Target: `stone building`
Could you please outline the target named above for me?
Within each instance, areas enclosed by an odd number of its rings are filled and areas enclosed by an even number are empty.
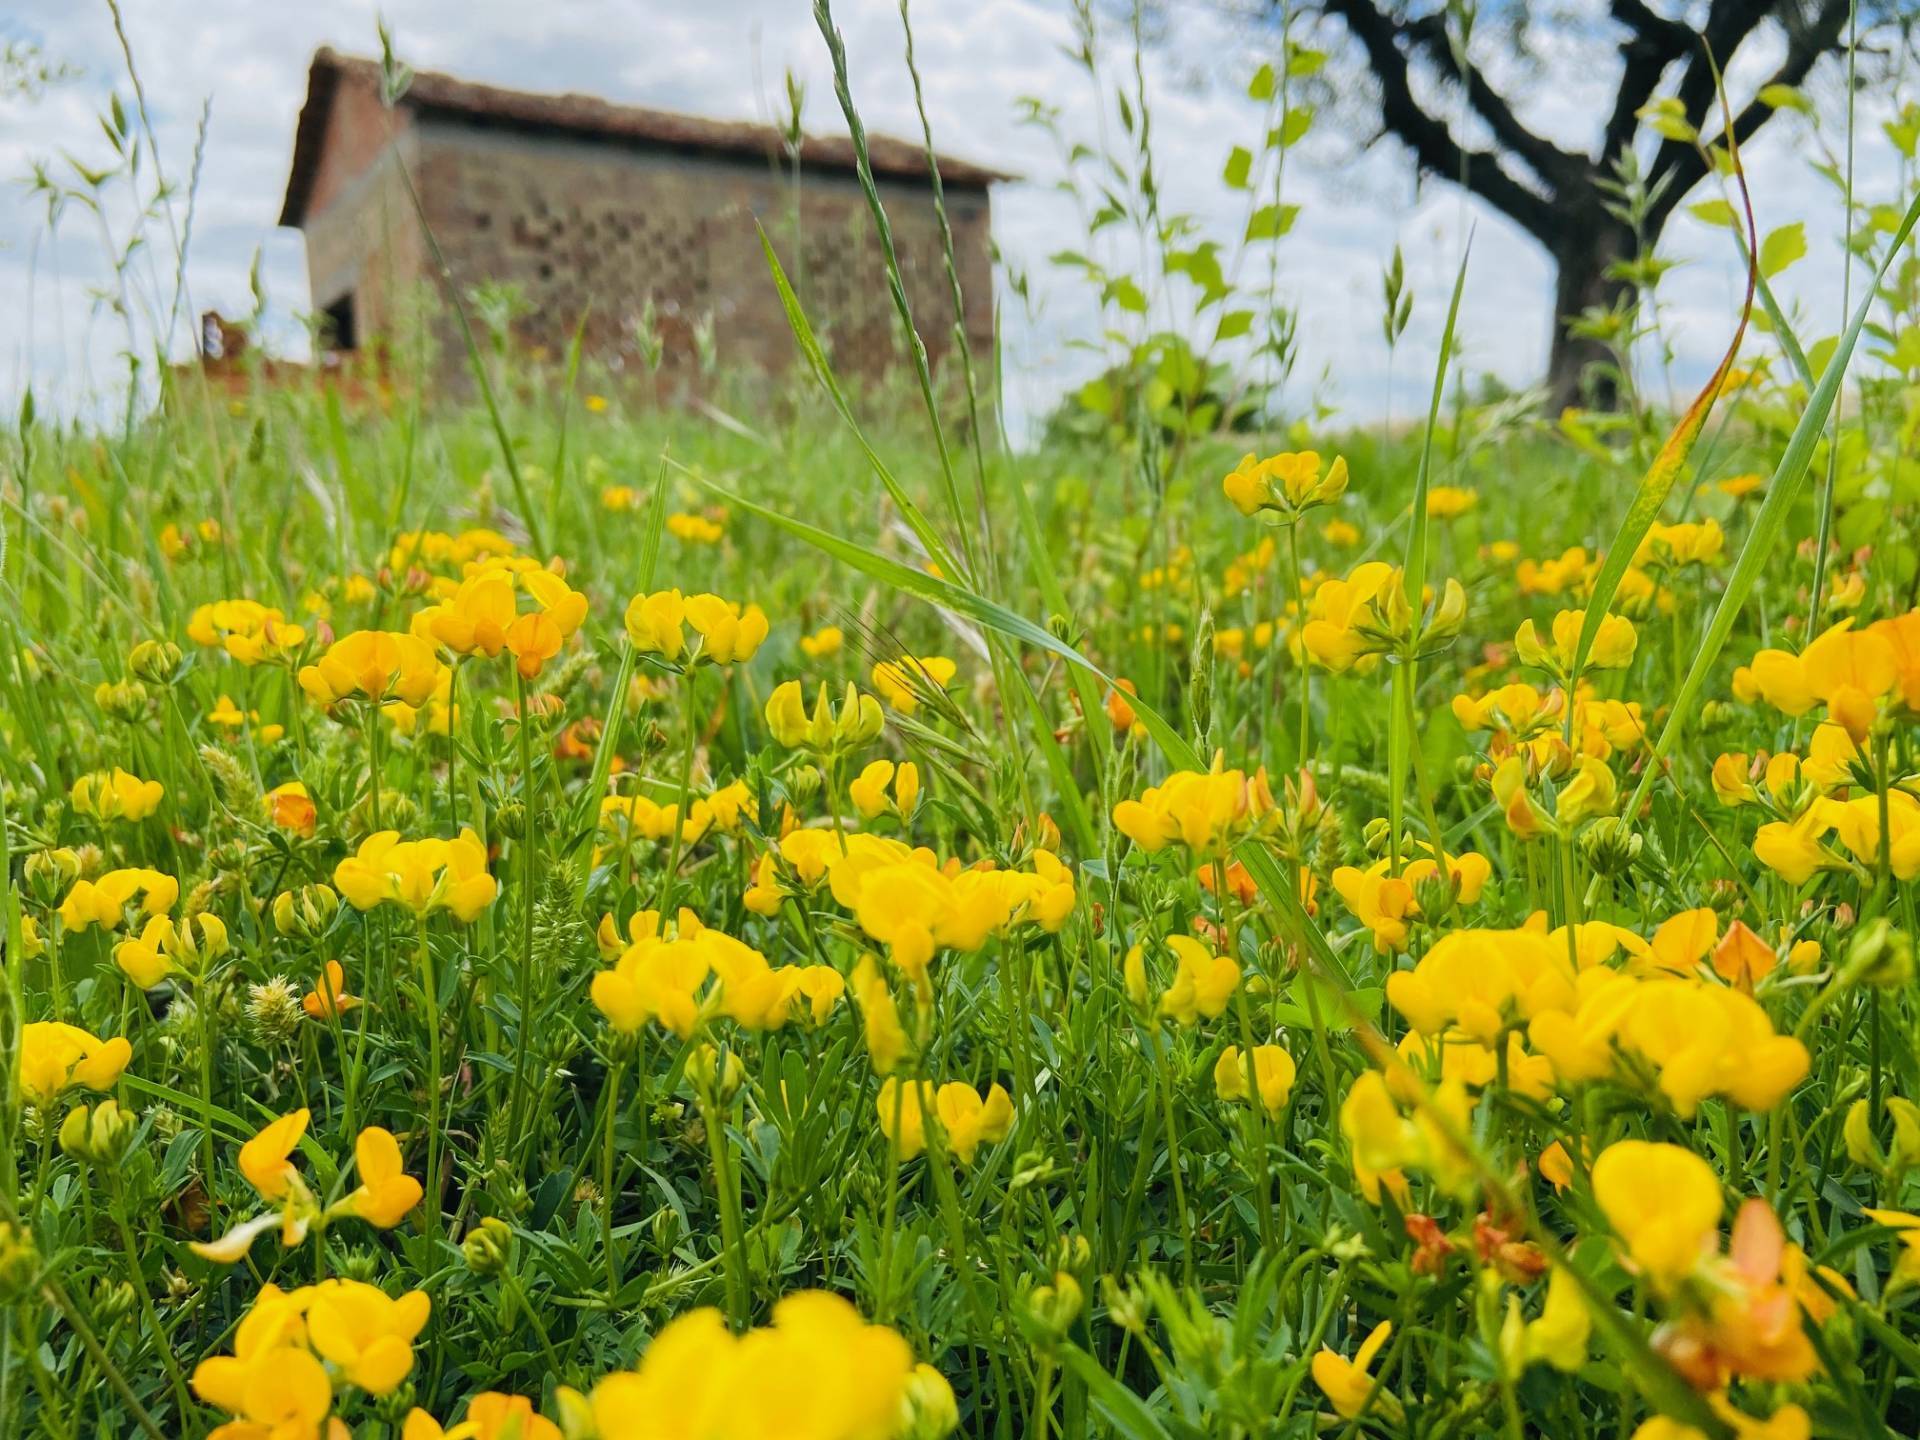
[[[697,331],[708,333],[722,365],[777,369],[794,357],[794,343],[762,251],[755,221],[768,231],[839,371],[871,377],[899,355],[897,324],[849,139],[807,136],[799,146],[797,171],[772,126],[716,121],[570,95],[532,95],[420,72],[391,111],[382,105],[378,63],[321,49],[312,61],[280,223],[305,232],[313,313],[325,317],[334,348],[351,351],[403,333],[414,298],[432,293],[431,258],[394,159],[403,159],[459,291],[490,281],[516,287],[524,307],[515,325],[518,340],[562,354],[585,313],[588,350],[616,363],[633,363],[635,323],[650,302],[669,365],[691,357]],[[935,363],[951,348],[952,305],[924,151],[918,144],[870,135],[870,156],[919,328]],[[991,346],[990,185],[1008,177],[976,164],[941,158],[940,171],[964,299],[964,330],[978,361]],[[442,307],[434,322],[442,377],[458,378],[465,357]]]

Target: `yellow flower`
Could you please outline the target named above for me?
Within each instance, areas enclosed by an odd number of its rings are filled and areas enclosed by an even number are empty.
[[[271,789],[265,794],[271,820],[275,826],[305,837],[311,837],[316,829],[317,809],[306,787],[301,781],[289,781]]]
[[[823,659],[839,653],[845,639],[839,626],[827,625],[810,634],[801,637],[798,643],[802,652],[810,659]]]
[[[1524,621],[1514,636],[1514,650],[1522,663],[1538,667],[1562,679],[1571,671],[1580,634],[1585,622],[1585,611],[1568,609],[1559,611],[1552,622],[1550,642],[1541,640],[1532,619]],[[1584,664],[1586,669],[1622,669],[1631,663],[1637,643],[1637,634],[1631,622],[1622,616],[1607,614],[1602,620]]]
[[[1280,453],[1260,461],[1248,453],[1222,481],[1223,493],[1243,515],[1252,516],[1264,509],[1290,520],[1307,509],[1332,503],[1344,493],[1348,482],[1348,470],[1344,457],[1337,457],[1323,475],[1321,455],[1311,451]]]
[[[95,924],[106,930],[116,929],[124,921],[126,908],[136,896],[141,897],[140,914],[148,917],[161,915],[171,909],[179,894],[179,881],[156,870],[139,868],[110,870],[96,881],[77,879],[60,905],[58,913],[67,932],[77,935]]]
[[[324,1365],[307,1347],[304,1313],[311,1297],[310,1289],[289,1294],[268,1282],[236,1329],[232,1355],[211,1356],[195,1367],[191,1387],[201,1399],[236,1418],[213,1433],[230,1440],[300,1440],[317,1435],[332,1406],[332,1385]]]
[[[1682,1147],[1660,1142],[1624,1140],[1607,1147],[1595,1161],[1591,1175],[1595,1200],[1634,1261],[1658,1291],[1668,1292],[1684,1278],[1715,1248],[1723,1203],[1718,1179],[1706,1161]]]
[[[465,829],[454,839],[401,840],[397,831],[381,831],[364,840],[355,855],[339,862],[333,880],[341,895],[358,909],[368,911],[384,901],[396,903],[422,917],[436,909],[450,910],[461,923],[472,923],[497,896],[497,884],[486,869],[486,849],[471,829]]]
[[[1286,1106],[1298,1070],[1290,1054],[1280,1045],[1264,1044],[1253,1048],[1254,1081],[1257,1086],[1262,1107],[1271,1114],[1276,1114]],[[1238,1045],[1228,1045],[1216,1063],[1213,1076],[1217,1096],[1226,1101],[1245,1100],[1249,1094],[1246,1062]]]
[[[318,1021],[335,1014],[343,1014],[359,1005],[361,999],[345,991],[344,966],[337,960],[328,960],[324,966],[321,981],[302,1000],[302,1007],[307,1014]]]
[[[1636,556],[1637,563],[1678,567],[1695,564],[1706,565],[1716,562],[1724,550],[1725,537],[1719,522],[1710,518],[1700,522],[1689,522],[1670,525],[1655,523],[1649,529]]]
[[[1477,504],[1478,497],[1477,492],[1469,488],[1441,485],[1429,487],[1426,512],[1431,519],[1454,519],[1464,514]]]
[[[1574,1373],[1585,1363],[1592,1322],[1590,1309],[1578,1283],[1564,1266],[1555,1265],[1550,1272],[1544,1306],[1539,1318],[1527,1323],[1524,1333],[1525,1356],[1529,1362],[1542,1361],[1565,1373]]]
[[[1159,997],[1158,1014],[1190,1028],[1202,1017],[1213,1019],[1223,1014],[1240,979],[1240,968],[1231,958],[1216,954],[1198,940],[1186,935],[1169,935],[1164,942],[1176,959],[1175,979]],[[1122,964],[1128,974],[1140,974],[1140,1004],[1145,1005],[1144,947],[1134,946]]]
[[[819,1291],[787,1296],[774,1307],[771,1325],[736,1336],[716,1309],[700,1309],[679,1317],[660,1330],[643,1355],[637,1370],[609,1375],[594,1387],[588,1404],[597,1440],[732,1440],[748,1436],[804,1436],[830,1440],[888,1440],[908,1433],[934,1440],[951,1429],[950,1410],[914,1363],[907,1342],[886,1327],[866,1323],[848,1301]]]
[[[468,1403],[464,1420],[446,1430],[425,1411],[416,1407],[409,1412],[402,1426],[401,1440],[563,1440],[560,1427],[535,1412],[532,1401],[526,1397],[488,1391],[474,1395]]]
[[[1587,819],[1611,814],[1618,801],[1618,786],[1612,771],[1602,760],[1582,756],[1577,762],[1573,776],[1558,791],[1555,798],[1555,818],[1563,826],[1574,826]]]
[[[724,536],[725,532],[723,527],[705,516],[677,511],[666,518],[666,529],[676,538],[688,543],[717,544]]]
[[[905,715],[913,715],[923,700],[944,689],[954,678],[958,668],[952,660],[942,656],[910,657],[876,664],[871,671],[871,681],[875,690],[889,707]]]
[[[686,601],[678,589],[633,596],[625,613],[625,628],[631,644],[642,654],[657,654],[669,661],[678,659],[685,649],[683,623],[686,617]]]
[[[789,680],[776,687],[766,703],[764,712],[770,733],[777,742],[788,749],[807,748],[823,755],[849,750],[878,737],[885,725],[879,701],[848,683],[842,704],[836,709],[829,703],[826,685],[820,685],[811,715],[808,711],[800,684]]]
[[[290,1158],[305,1132],[311,1113],[304,1107],[273,1121],[242,1145],[238,1157],[238,1164],[243,1174],[263,1199],[271,1202],[286,1198],[298,1182],[297,1172]]]
[[[532,680],[538,676],[546,661],[558,654],[564,642],[564,638],[558,626],[550,616],[543,612],[531,612],[517,616],[507,627],[503,636],[504,646],[515,658],[517,672],[523,679]]]
[[[848,787],[849,797],[862,818],[871,820],[884,813],[893,814],[904,822],[912,815],[919,795],[919,777],[917,766],[910,762],[902,762],[896,767],[892,761],[880,759],[868,763]],[[889,798],[886,790],[891,782],[894,794]]]
[[[442,646],[456,654],[495,658],[505,646],[507,629],[516,619],[517,605],[513,573],[503,568],[487,568],[466,578],[445,601],[420,612],[410,624],[411,633]]]
[[[370,1284],[344,1279],[330,1279],[313,1286],[307,1310],[308,1337],[314,1350],[352,1384],[378,1397],[392,1392],[405,1380],[413,1365],[412,1343],[429,1318],[432,1303],[424,1290],[415,1290],[395,1299]]]
[[[1137,798],[1117,803],[1112,814],[1114,826],[1144,851],[1156,852],[1175,842],[1203,857],[1212,857],[1279,819],[1263,768],[1250,777],[1238,769],[1224,769],[1218,756],[1210,772],[1178,771]]]
[[[688,598],[684,605],[686,623],[704,640],[699,652],[699,660],[718,665],[742,663],[752,658],[769,633],[769,620],[758,605],[741,606],[711,594],[700,594]]]
[[[697,935],[683,933],[673,938],[649,937],[631,946],[610,969],[596,973],[590,985],[590,998],[614,1030],[628,1034],[637,1033],[653,1020],[685,1040],[691,1037],[701,1018],[697,992],[712,971],[710,952]]]
[[[335,641],[315,664],[301,668],[298,678],[303,690],[317,703],[326,707],[355,696],[374,702],[393,699],[414,707],[422,706],[433,694],[445,668],[429,642],[409,633],[361,630]]]
[[[1364,1412],[1376,1413],[1393,1424],[1399,1424],[1401,1407],[1396,1397],[1382,1386],[1379,1390],[1368,1371],[1392,1333],[1392,1321],[1383,1321],[1371,1330],[1351,1361],[1329,1348],[1322,1348],[1312,1359],[1311,1372],[1316,1383],[1342,1418],[1353,1421]]]
[[[143,780],[116,766],[112,771],[85,775],[76,780],[71,788],[70,799],[75,809],[102,821],[123,820],[133,823],[145,819],[156,810],[164,796],[164,787],[159,781]]]
[[[926,1081],[915,1081],[904,1087],[896,1077],[882,1083],[876,1102],[882,1133],[898,1147],[901,1160],[912,1159],[924,1150],[926,1143],[924,1102],[930,1097],[948,1150],[965,1165],[971,1163],[981,1143],[997,1143],[1009,1134],[1015,1117],[1010,1098],[1002,1086],[993,1083],[984,1097],[963,1082],[948,1082],[934,1091]]]
[[[1314,590],[1306,620],[1300,632],[1300,642],[1306,654],[1330,671],[1339,673],[1353,668],[1357,662],[1388,647],[1380,607],[1390,586],[1399,585],[1399,572],[1386,562],[1370,561],[1357,566],[1345,579],[1329,579]]]
[[[1845,863],[1822,842],[1822,837],[1836,824],[1835,806],[1825,800],[1817,800],[1792,821],[1777,821],[1762,825],[1756,833],[1752,846],[1754,857],[1795,886],[1805,884],[1818,870],[1843,867]]]
[[[404,1173],[404,1164],[396,1138],[382,1127],[367,1127],[360,1132],[355,1144],[355,1160],[361,1184],[333,1207],[338,1213],[352,1215],[382,1230],[399,1224],[422,1199],[422,1184]]]
[[[36,1105],[47,1106],[71,1086],[103,1093],[113,1088],[132,1057],[131,1044],[122,1036],[103,1041],[84,1029],[59,1022],[27,1022],[20,1034],[20,1092]]]
[[[898,1008],[873,956],[862,954],[851,977],[851,987],[863,1020],[864,1036],[875,1073],[889,1074],[909,1051],[909,1039],[899,1017]]]

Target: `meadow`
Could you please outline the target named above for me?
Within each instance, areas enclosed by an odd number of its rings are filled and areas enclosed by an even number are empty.
[[[1920,1014],[1912,957],[1920,847],[1920,330],[1914,208],[1854,205],[1827,218],[1860,235],[1845,323],[1788,322],[1767,283],[1795,258],[1727,207],[1731,241],[1753,256],[1751,308],[1706,390],[1669,408],[1642,395],[1623,339],[1624,409],[1541,417],[1534,398],[1475,394],[1442,353],[1416,421],[1388,431],[1222,402],[1200,345],[1142,344],[1030,446],[995,426],[993,374],[902,365],[885,388],[846,386],[797,296],[788,375],[706,375],[699,406],[663,406],[629,374],[474,340],[472,396],[428,403],[402,358],[341,383],[252,366],[221,385],[187,365],[111,424],[20,413],[6,431],[0,701],[8,1086],[0,1132],[0,1424],[5,1434],[253,1440],[1023,1436],[1801,1440],[1920,1432]],[[1657,330],[1657,275],[1630,336]]]

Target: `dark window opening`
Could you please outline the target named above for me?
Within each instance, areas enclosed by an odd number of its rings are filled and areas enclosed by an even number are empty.
[[[323,343],[328,350],[349,351],[357,348],[357,335],[354,316],[353,293],[349,292],[323,308]]]

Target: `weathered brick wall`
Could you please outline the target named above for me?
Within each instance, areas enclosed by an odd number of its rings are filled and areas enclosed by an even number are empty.
[[[317,313],[350,295],[356,333],[363,344],[373,337],[393,337],[427,273],[425,247],[395,160],[395,143],[410,168],[418,164],[419,148],[407,110],[385,111],[373,86],[351,75],[342,78],[334,101],[304,225],[312,306]]]
[[[803,174],[797,191],[802,245],[795,264],[794,186],[769,165],[495,129],[428,116],[415,117],[410,138],[417,146],[414,174],[435,233],[462,288],[488,279],[516,284],[530,307],[519,328],[522,341],[562,352],[589,303],[588,344],[599,354],[633,356],[632,325],[650,296],[673,361],[689,359],[693,326],[710,314],[721,364],[777,369],[792,361],[793,342],[763,257],[755,223],[765,225],[841,370],[876,375],[899,355],[882,259],[856,179],[848,174]],[[911,304],[935,363],[950,347],[951,303],[929,190],[922,187],[882,182]],[[967,303],[967,331],[977,357],[984,359],[992,337],[988,198],[976,190],[947,196]],[[457,347],[443,346],[446,363],[458,363]]]

